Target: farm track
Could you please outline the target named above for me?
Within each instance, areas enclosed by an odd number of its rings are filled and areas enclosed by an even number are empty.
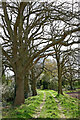
[[[40,105],[40,107],[36,109],[36,115],[35,113],[34,118],[39,118],[41,111],[45,103],[46,95],[46,93],[44,91],[44,96],[43,101]]]
[[[65,94],[63,97],[62,95],[58,97],[56,91],[48,90],[42,90],[40,91],[39,89],[38,94],[38,96],[34,96],[27,99],[26,98],[25,104],[22,105],[14,108],[12,105],[13,104],[8,104],[3,110],[3,117],[6,118],[10,118],[8,117],[15,118],[13,117],[18,118],[16,117],[21,118],[21,117],[24,118],[35,118],[33,119],[40,118],[61,118],[59,119],[64,118],[74,118],[79,117],[78,109],[78,105],[79,99],[72,98],[70,94],[70,96],[65,93]],[[67,93],[70,92],[68,93],[75,92],[76,94],[76,91],[70,91],[72,92],[67,91]]]
[[[51,95],[55,98],[55,102],[56,102],[58,106],[58,110],[60,110],[60,116],[59,114],[60,118],[66,118],[62,111],[63,111],[63,108],[60,104],[60,102],[53,93],[50,92]]]
[[[36,109],[36,115],[35,113],[34,118],[39,118],[40,114],[45,103],[46,96],[46,92],[44,92],[44,96],[43,101],[40,105],[41,106]],[[59,100],[55,97],[55,95],[53,93],[49,92],[55,99],[56,104],[57,102],[58,110],[60,110],[60,116],[59,114],[60,118],[66,118],[62,111],[63,111],[62,105],[61,107]]]

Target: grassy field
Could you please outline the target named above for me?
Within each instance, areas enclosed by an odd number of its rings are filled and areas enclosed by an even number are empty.
[[[46,96],[45,98],[45,101],[39,113],[39,115],[40,113],[39,118],[79,118],[79,113],[80,111],[78,109],[78,104],[80,104],[79,100],[76,98],[74,98],[64,93],[64,96],[60,95],[61,96],[57,96],[57,92],[52,90],[38,90],[38,95],[33,97],[28,97],[30,98],[26,99],[24,104],[20,106],[13,107],[11,104],[7,104],[9,105],[5,108],[3,108],[3,118],[34,118],[34,115],[38,114],[37,113],[37,111],[39,111],[41,104],[42,102],[43,104],[44,92]]]

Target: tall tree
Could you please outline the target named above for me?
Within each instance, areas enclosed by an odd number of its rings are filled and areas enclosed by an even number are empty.
[[[65,77],[65,81],[66,79],[68,83],[69,83],[71,91],[74,87],[75,82],[79,81],[78,80],[78,75],[79,71],[78,66],[79,66],[78,59],[78,54],[79,48],[75,48],[71,49],[71,47],[69,51],[71,51],[70,54],[71,55],[68,55],[67,59],[67,63],[65,65],[64,72],[64,76],[62,77]]]
[[[80,31],[80,27],[79,24],[75,24],[69,23],[69,19],[71,21],[73,18],[75,21],[75,18],[78,19],[78,12],[76,12],[73,15],[70,9],[65,9],[65,3],[56,4],[55,6],[54,2],[52,3],[47,3],[29,2],[18,2],[14,1],[16,2],[2,2],[0,6],[1,11],[0,16],[1,20],[0,22],[0,26],[2,30],[0,37],[2,40],[2,50],[3,54],[6,58],[10,66],[13,70],[15,75],[16,85],[16,95],[14,105],[15,103],[15,105],[24,103],[24,79],[27,73],[32,67],[36,62],[36,59],[40,58],[40,56],[44,55],[45,51],[46,51],[52,46],[59,43],[62,44],[66,45],[67,44],[66,41],[63,40],[69,35],[73,35],[71,34],[74,33],[78,31]],[[45,31],[45,26],[49,26],[49,21],[52,20],[57,21],[59,20],[67,24],[67,28],[62,30],[63,31],[59,33],[59,32],[57,29],[56,38],[56,39],[49,36]],[[72,43],[76,41],[71,41],[73,42],[69,43],[68,44],[74,44]],[[72,28],[71,30],[72,26],[74,26],[73,29]],[[44,35],[43,33],[44,31]],[[58,34],[58,38],[57,36]]]

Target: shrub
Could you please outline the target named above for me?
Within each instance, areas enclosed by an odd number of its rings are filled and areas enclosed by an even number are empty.
[[[11,84],[8,85],[4,84],[2,86],[2,100],[4,104],[4,101],[7,102],[13,101],[14,100],[15,90],[15,84],[13,80],[11,83]]]

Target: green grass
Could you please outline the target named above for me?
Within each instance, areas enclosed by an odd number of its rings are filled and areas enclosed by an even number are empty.
[[[5,109],[7,108],[3,109],[3,118],[32,118],[32,117],[35,112],[35,110],[40,104],[43,100],[43,95],[44,97],[43,91],[38,91],[38,95],[33,97],[28,97],[30,98],[26,99],[24,104],[20,106],[15,107],[11,106],[9,106],[9,108]]]
[[[52,92],[55,96],[56,94],[56,98],[60,101],[60,105],[63,107],[63,111],[64,115],[68,118],[78,118],[80,113],[79,109],[78,109],[80,102],[77,98],[74,98],[64,93],[64,97],[63,95],[57,96],[57,92],[53,91]]]
[[[45,103],[40,114],[40,117],[38,118],[59,118],[59,115],[58,115],[60,111],[58,110],[57,103],[56,103],[54,98],[53,97],[50,93],[49,91],[45,91],[46,93],[46,98]]]
[[[41,111],[39,118],[60,118],[62,112],[66,117],[67,118],[78,118],[79,116],[78,103],[80,104],[79,100],[76,98],[74,98],[64,93],[64,97],[63,95],[57,96],[57,92],[52,90],[38,90],[38,95],[33,97],[30,97],[24,101],[26,102],[20,106],[13,107],[10,103],[8,104],[9,108],[4,108],[3,111],[3,118],[33,118],[34,115],[36,115],[36,111],[39,109],[40,105],[43,101],[44,91],[46,94],[46,96],[45,103]],[[58,105],[59,103],[62,108],[62,111],[58,109]],[[55,101],[55,97],[51,96],[54,95],[55,95],[57,100],[59,101],[57,102]]]

